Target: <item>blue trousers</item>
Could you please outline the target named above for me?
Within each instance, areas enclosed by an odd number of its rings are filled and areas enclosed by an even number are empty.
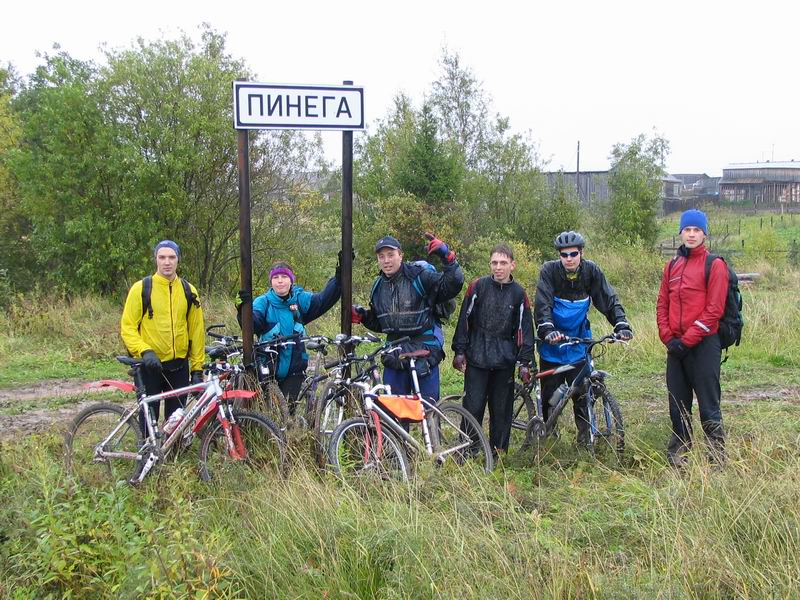
[[[411,372],[405,369],[400,370],[384,367],[383,374],[383,383],[391,386],[392,394],[410,394],[414,393],[413,383]],[[425,377],[419,377],[420,391],[423,396],[434,401],[434,403],[438,403],[440,396],[440,379],[439,368],[437,364]]]

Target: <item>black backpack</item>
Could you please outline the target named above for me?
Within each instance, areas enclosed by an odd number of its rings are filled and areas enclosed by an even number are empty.
[[[743,299],[738,284],[738,277],[722,256],[710,254],[706,257],[705,270],[705,276],[706,284],[708,284],[712,262],[716,259],[722,260],[728,271],[728,285],[725,309],[719,323],[718,333],[722,350],[740,344],[744,321],[742,313],[743,305]]]
[[[726,349],[740,344],[744,321],[742,313],[743,305],[742,296],[738,284],[738,277],[722,256],[709,253],[706,258],[705,267],[705,281],[707,287],[709,279],[711,267],[714,260],[718,259],[722,260],[728,271],[728,285],[725,308],[719,322],[718,333],[721,349]],[[677,260],[677,256],[670,264],[670,271]]]
[[[142,279],[142,320],[146,313],[149,319],[153,319],[153,310],[151,302],[152,286],[152,276],[147,276]],[[187,309],[186,318],[188,322],[190,309],[194,306],[200,307],[199,301],[186,280],[180,277],[180,281],[182,285],[187,302]]]

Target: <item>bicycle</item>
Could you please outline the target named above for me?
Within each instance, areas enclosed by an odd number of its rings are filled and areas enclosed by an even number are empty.
[[[67,471],[82,483],[91,484],[103,479],[119,481],[126,462],[134,462],[133,472],[127,479],[131,485],[139,484],[157,463],[164,462],[173,450],[189,449],[195,437],[199,437],[199,475],[203,481],[241,477],[242,468],[283,472],[285,461],[285,445],[282,433],[269,419],[258,413],[233,409],[233,400],[251,396],[255,393],[239,390],[223,390],[222,383],[242,368],[223,361],[205,366],[207,381],[152,395],[146,395],[142,377],[143,361],[119,355],[117,360],[130,368],[135,383],[103,380],[98,387],[115,387],[126,392],[136,391],[137,404],[128,408],[115,404],[102,402],[91,405],[76,416],[65,435],[65,464]],[[159,429],[151,404],[164,399],[183,396],[193,394],[185,409],[185,414],[177,425],[167,433]],[[146,415],[144,428],[140,422],[139,414]]]
[[[288,401],[283,393],[275,376],[275,372],[280,349],[300,343],[306,344],[306,348],[324,354],[326,346],[331,342],[324,336],[301,337],[297,334],[289,336],[280,336],[266,341],[255,343],[253,348],[255,360],[250,369],[241,371],[237,376],[234,385],[235,389],[251,389],[257,387],[260,391],[253,400],[252,406],[267,416],[283,430],[292,424],[292,416]],[[306,398],[304,414],[295,417],[301,427],[308,424],[313,417],[313,407],[317,384],[327,377],[319,375],[319,360],[315,360],[311,375],[306,377],[299,391],[296,406],[300,406],[302,398]],[[208,335],[219,341],[220,346],[225,348],[227,360],[240,360],[242,353],[242,339],[237,336],[229,336],[210,331],[225,325],[212,325],[207,330]]]
[[[493,469],[494,461],[489,443],[480,426],[471,414],[460,405],[449,403],[435,404],[421,395],[415,360],[429,355],[429,350],[417,350],[399,355],[400,360],[408,360],[415,393],[408,395],[393,395],[389,386],[378,384],[373,386],[363,381],[351,381],[351,385],[358,387],[362,391],[363,415],[342,421],[332,433],[328,450],[328,460],[334,471],[343,478],[367,476],[375,476],[381,479],[409,480],[411,472],[409,453],[425,454],[440,466],[449,461],[461,465],[473,461],[481,465],[486,474]],[[417,440],[401,424],[421,423],[422,441]],[[400,351],[398,346],[384,348],[382,352]]]
[[[614,334],[610,334],[598,339],[569,337],[562,345],[574,345],[581,344],[586,346],[586,355],[583,359],[535,374],[533,386],[536,390],[536,414],[527,424],[525,438],[521,449],[525,450],[532,446],[538,454],[541,442],[555,431],[560,414],[570,399],[586,404],[589,421],[589,438],[586,443],[588,451],[594,456],[596,452],[596,440],[605,440],[607,447],[611,449],[619,459],[624,452],[625,446],[623,420],[619,404],[604,382],[609,373],[594,368],[593,352],[595,348],[614,343],[626,343]],[[542,417],[542,401],[539,382],[545,377],[578,369],[578,373],[570,385],[562,384],[549,400],[551,408],[546,422]],[[533,403],[528,393],[528,400]]]
[[[342,422],[348,413],[355,414],[361,404],[361,389],[353,385],[354,382],[370,382],[373,386],[379,382],[380,376],[376,361],[377,357],[388,348],[396,344],[389,342],[381,346],[373,352],[360,357],[355,354],[355,348],[362,343],[378,343],[381,339],[369,333],[363,336],[339,334],[330,342],[339,348],[341,357],[324,365],[327,372],[324,377],[327,381],[320,394],[315,406],[313,422],[314,439],[312,453],[317,463],[323,467],[327,461],[327,450],[333,430]],[[353,366],[359,367],[356,375],[351,375],[350,371]],[[400,342],[408,340],[404,337]]]

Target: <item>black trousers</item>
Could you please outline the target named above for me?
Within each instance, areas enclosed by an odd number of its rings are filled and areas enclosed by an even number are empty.
[[[711,448],[721,453],[724,452],[724,433],[721,410],[720,368],[721,350],[718,334],[715,334],[704,338],[682,358],[667,354],[666,381],[669,397],[669,409],[672,426],[672,435],[668,443],[668,452],[671,458],[676,458],[683,454],[692,446],[692,426],[691,419],[693,394],[697,396],[701,425]]]
[[[508,450],[513,413],[513,399],[515,366],[502,369],[482,369],[468,364],[465,375],[465,393],[463,405],[482,425],[485,409],[488,402],[489,412],[489,439],[491,448],[504,451]]]
[[[543,418],[546,421],[549,416],[551,408],[549,401],[556,389],[563,383],[570,385],[575,379],[581,370],[579,366],[574,369],[546,377],[541,380],[541,387]],[[587,408],[585,403],[579,402],[576,403],[573,398],[573,412],[578,434],[578,441],[588,443],[589,437],[589,417]],[[556,368],[562,365],[544,360],[540,355],[539,362],[539,368],[540,372]]]
[[[298,400],[298,395],[305,379],[305,374],[296,374],[294,375],[290,375],[278,382],[279,387],[286,398],[290,414],[294,415],[296,411]],[[301,408],[305,411],[305,406]]]
[[[158,373],[153,373],[146,368],[142,368],[142,377],[147,395],[153,395],[189,385],[189,364],[187,359],[178,359],[162,362],[162,371]],[[180,407],[184,407],[186,403],[186,395],[164,399],[164,420],[168,419],[171,414]],[[158,420],[161,402],[149,403],[156,420]],[[142,431],[147,435],[143,410],[140,415]]]

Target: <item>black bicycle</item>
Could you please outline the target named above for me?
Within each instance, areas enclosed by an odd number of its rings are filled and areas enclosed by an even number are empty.
[[[614,334],[610,334],[598,339],[582,338],[569,338],[561,345],[586,345],[586,354],[583,359],[548,370],[536,373],[530,386],[524,387],[521,393],[523,397],[522,403],[535,409],[536,413],[527,423],[525,438],[522,449],[533,448],[538,453],[542,441],[556,430],[559,417],[569,400],[584,403],[587,408],[589,423],[589,436],[586,442],[587,449],[594,455],[600,442],[621,458],[625,448],[623,420],[619,404],[606,385],[607,372],[595,369],[593,353],[600,348],[599,357],[609,343],[626,343]],[[540,386],[541,379],[548,376],[572,371],[577,369],[578,373],[571,384],[562,384],[548,400],[551,407],[546,421],[541,417],[543,413]],[[531,395],[531,390],[534,392],[535,403]]]

